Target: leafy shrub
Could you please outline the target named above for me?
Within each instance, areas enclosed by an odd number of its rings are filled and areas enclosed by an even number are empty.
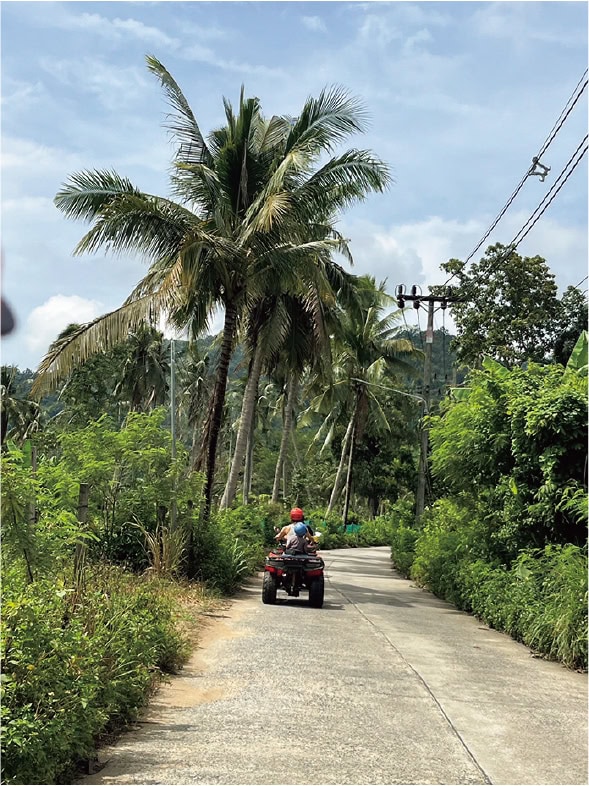
[[[459,563],[471,554],[473,543],[473,510],[446,499],[441,499],[425,512],[422,518],[423,527],[415,546],[415,557],[411,571],[411,577],[420,584],[429,588],[436,594],[447,599],[464,609],[464,598],[458,574]]]
[[[587,668],[587,551],[577,546],[548,544],[542,549],[522,550],[510,567],[485,554],[484,529],[469,508],[461,508],[447,500],[439,500],[426,515],[427,523],[417,537],[411,575],[417,582],[431,590],[437,595],[474,614],[495,629],[504,631],[536,651],[573,668]]]
[[[397,501],[386,515],[389,522],[390,534],[391,558],[395,568],[404,576],[409,577],[415,554],[415,545],[420,532],[415,525],[415,518],[412,499],[408,498]]]
[[[157,672],[176,670],[187,655],[187,649],[175,626],[173,599],[163,583],[142,581],[115,568],[97,566],[87,573],[87,591],[80,595],[64,582],[46,578],[24,586],[14,571],[5,571],[3,586],[2,651],[2,767],[4,783],[51,783],[68,771],[76,760],[90,756],[98,735],[136,717],[148,694]]]

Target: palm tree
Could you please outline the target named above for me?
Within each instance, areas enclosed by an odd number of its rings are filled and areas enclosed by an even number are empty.
[[[164,340],[163,334],[152,326],[140,325],[137,329],[131,332],[125,344],[126,355],[114,393],[126,395],[131,411],[146,411],[167,402],[170,372],[169,351]]]
[[[346,496],[344,507],[344,521],[347,520],[352,479],[354,448],[356,442],[361,439],[368,416],[372,418],[387,432],[390,426],[379,402],[378,387],[386,384],[390,374],[395,372],[412,373],[413,369],[408,360],[418,352],[409,340],[396,337],[399,329],[394,327],[399,318],[399,311],[384,315],[385,310],[395,301],[385,292],[385,282],[376,286],[374,278],[365,276],[358,279],[359,289],[359,308],[351,308],[342,314],[341,327],[335,343],[332,385],[322,390],[311,402],[310,409],[327,415],[316,437],[324,439],[324,447],[331,443],[337,425],[344,416],[348,418],[341,449],[340,460],[327,510],[331,512],[345,484]]]
[[[1,366],[0,379],[0,444],[4,444],[7,437],[23,442],[41,428],[41,409],[35,401],[23,397],[17,393],[16,386],[17,366]]]
[[[263,293],[269,273],[285,279],[285,287],[299,276],[297,269],[311,258],[346,246],[332,224],[321,222],[327,208],[338,211],[371,190],[382,191],[390,180],[387,167],[367,151],[352,150],[319,164],[343,138],[363,129],[364,117],[360,103],[338,88],[323,90],[317,99],[308,98],[297,120],[277,116],[265,121],[257,98],[245,99],[242,88],[237,115],[224,98],[226,124],[204,138],[184,95],[170,74],[156,58],[149,56],[148,67],[160,81],[172,109],[167,126],[177,144],[171,183],[174,200],[141,192],[126,179],[112,171],[87,171],[72,175],[55,198],[56,206],[69,218],[87,220],[93,225],[77,246],[74,253],[94,252],[101,248],[119,253],[138,252],[150,262],[149,270],[120,308],[84,326],[56,353],[48,353],[41,364],[36,389],[39,393],[57,383],[76,362],[82,362],[102,345],[107,348],[121,341],[128,331],[164,312],[172,325],[196,337],[204,330],[214,307],[224,309],[224,324],[214,387],[198,463],[206,470],[204,517],[210,512],[218,437],[220,433],[229,362],[246,304]]]
[[[249,441],[251,449],[252,433],[260,377],[264,366],[269,369],[276,364],[280,354],[291,358],[292,379],[297,371],[301,372],[305,364],[315,352],[323,335],[321,322],[320,293],[312,286],[305,294],[300,286],[299,295],[284,293],[261,299],[248,314],[245,333],[251,359],[243,401],[235,450],[230,473],[221,502],[222,507],[230,507],[235,497],[238,478],[246,456]],[[285,422],[280,455],[284,456],[284,444],[290,435],[290,423]]]

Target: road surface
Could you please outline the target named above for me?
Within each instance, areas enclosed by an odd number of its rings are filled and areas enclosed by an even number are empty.
[[[105,767],[81,783],[90,784],[587,784],[587,676],[531,656],[529,649],[421,590],[392,571],[388,547],[323,552],[328,576],[324,609],[311,609],[304,600],[287,599],[274,606],[262,605],[259,576],[209,625],[199,648],[183,672],[157,693],[141,723],[99,756]]]

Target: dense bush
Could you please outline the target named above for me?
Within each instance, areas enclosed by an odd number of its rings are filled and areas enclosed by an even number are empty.
[[[446,404],[440,416],[431,418],[432,470],[444,496],[469,495],[487,503],[488,516],[496,516],[495,544],[506,560],[515,559],[520,549],[542,547],[547,543],[584,545],[586,538],[587,514],[585,476],[587,445],[587,380],[570,368],[529,364],[528,368],[509,370],[487,359],[483,370],[470,374],[468,389],[460,391],[460,398]]]
[[[86,571],[86,589],[81,593],[65,581],[47,577],[25,585],[14,571],[4,570],[2,634],[2,770],[4,783],[50,783],[66,773],[77,760],[90,756],[99,735],[134,718],[146,699],[158,673],[175,671],[187,654],[187,649],[175,626],[173,597],[166,584],[157,580],[140,580],[112,566],[96,566]]]
[[[469,386],[444,405],[440,415],[431,419],[432,465],[440,497],[424,514],[417,530],[410,509],[392,518],[391,555],[396,567],[419,584],[543,654],[570,667],[587,667],[587,554],[586,543],[587,497],[584,478],[587,421],[586,342],[582,337],[576,349],[576,365],[544,367],[530,364],[528,368],[509,370],[487,359],[482,370],[470,375]]]
[[[415,519],[414,504],[412,498],[406,498],[397,501],[386,515],[390,528],[390,536],[389,541],[391,548],[391,557],[394,566],[403,576],[409,576],[415,553],[415,547],[419,531],[415,527]]]

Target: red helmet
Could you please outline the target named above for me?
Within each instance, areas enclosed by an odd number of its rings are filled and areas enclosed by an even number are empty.
[[[304,519],[304,513],[302,509],[298,508],[293,508],[290,513],[290,517],[291,521],[296,522],[302,522]]]

